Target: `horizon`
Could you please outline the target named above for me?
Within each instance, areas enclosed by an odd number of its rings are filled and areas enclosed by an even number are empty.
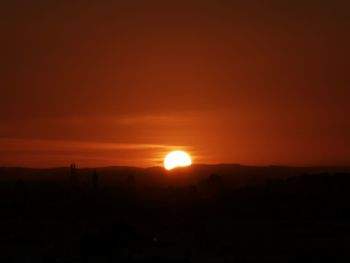
[[[186,167],[179,167],[172,169],[173,171],[180,170],[187,170],[194,169],[197,167],[203,167],[208,166],[212,167],[221,166],[226,166],[235,167],[233,166],[244,168],[281,168],[302,169],[312,169],[312,168],[316,169],[321,168],[321,169],[325,168],[330,169],[350,169],[350,165],[307,165],[303,166],[291,165],[276,164],[264,165],[254,165],[234,163],[196,163]],[[163,165],[147,166],[134,166],[122,165],[100,166],[80,166],[75,163],[77,170],[82,169],[109,169],[120,168],[141,169],[143,170],[156,168],[164,170],[171,173],[171,171],[165,169]],[[70,164],[66,166],[50,166],[46,167],[28,166],[0,166],[0,168],[9,169],[25,169],[44,170],[59,169],[63,169],[70,168]]]

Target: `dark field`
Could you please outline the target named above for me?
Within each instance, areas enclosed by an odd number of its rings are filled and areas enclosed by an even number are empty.
[[[347,169],[331,168],[245,167],[236,165],[219,165],[215,166],[198,166],[169,173],[160,168],[143,169],[122,167],[97,169],[79,169],[72,172],[67,168],[41,170],[10,168],[1,168],[0,199],[1,222],[0,227],[0,262],[209,262],[346,262],[350,260],[350,174],[346,173]]]

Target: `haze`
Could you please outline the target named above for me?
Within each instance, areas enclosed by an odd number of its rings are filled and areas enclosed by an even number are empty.
[[[168,151],[179,148],[190,152],[194,163],[240,163],[250,165],[282,164],[287,165],[350,165],[350,159],[350,70],[349,33],[350,25],[348,1],[241,1],[114,1],[34,1],[1,1],[0,9],[2,40],[0,44],[1,51],[0,74],[0,166],[31,166],[36,167],[65,166],[74,161],[81,166],[96,166],[119,165],[146,166],[160,165],[164,156]]]

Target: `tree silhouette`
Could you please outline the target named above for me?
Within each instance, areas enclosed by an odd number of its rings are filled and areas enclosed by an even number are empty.
[[[96,191],[97,192],[99,188],[99,177],[96,170],[94,170],[92,178],[92,182],[94,191]]]
[[[129,174],[127,178],[127,183],[129,187],[134,187],[135,183],[135,179],[134,175],[130,174]]]

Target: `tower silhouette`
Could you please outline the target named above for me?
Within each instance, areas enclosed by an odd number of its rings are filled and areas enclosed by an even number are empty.
[[[71,188],[75,189],[77,187],[78,183],[77,174],[76,167],[75,163],[72,163],[70,166],[70,182]]]

